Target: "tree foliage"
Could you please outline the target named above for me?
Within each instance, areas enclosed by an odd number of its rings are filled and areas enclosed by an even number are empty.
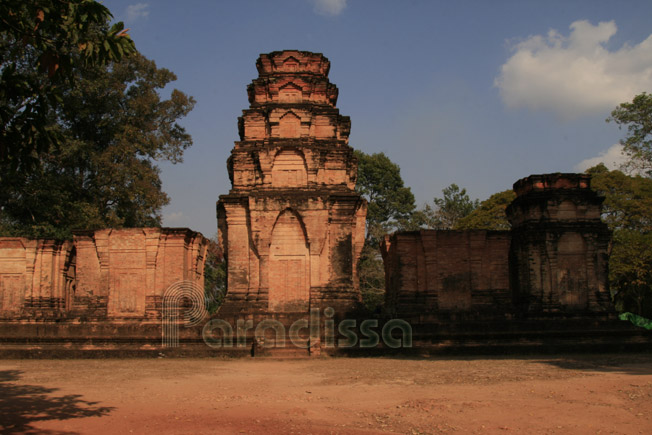
[[[454,229],[459,220],[467,216],[475,210],[479,205],[479,200],[471,200],[464,188],[460,189],[455,183],[442,190],[443,198],[434,198],[433,201],[436,207],[435,214],[434,228],[439,229]]]
[[[108,27],[112,15],[106,7],[93,0],[3,0],[0,4],[0,126],[0,161],[7,176],[19,171],[31,171],[40,161],[40,154],[49,152],[52,147],[60,144],[61,138],[50,122],[52,111],[59,108],[63,102],[63,90],[74,83],[80,68],[91,66],[103,66],[135,53],[135,45],[120,22]]]
[[[426,204],[421,208],[413,212],[408,221],[403,227],[408,230],[429,229],[436,229],[440,230],[455,229],[459,221],[473,212],[480,205],[478,200],[471,200],[464,188],[460,189],[456,184],[452,184],[442,190],[443,197],[433,199],[433,205]]]
[[[384,264],[379,252],[379,248],[368,243],[365,243],[361,255],[360,261],[358,267],[359,283],[364,305],[370,312],[378,311],[384,303],[385,291],[385,277]]]
[[[635,96],[631,103],[630,102],[622,103],[613,111],[607,121],[617,123],[620,128],[627,127],[627,134],[625,138],[619,142],[624,146],[624,151],[630,158],[629,164],[630,168],[644,171],[650,176],[652,176],[652,94],[643,93]]]
[[[385,281],[383,263],[380,255],[379,244],[386,233],[405,228],[411,217],[416,207],[414,197],[409,187],[405,187],[400,172],[399,166],[391,161],[384,153],[369,154],[356,150],[355,154],[358,160],[358,175],[356,189],[368,202],[367,225],[367,233],[358,268],[361,291],[365,305],[370,311],[378,310],[384,300]]]
[[[603,218],[613,232],[610,251],[609,276],[610,287],[618,310],[632,312],[652,319],[652,179],[640,176],[629,176],[617,170],[611,171],[601,164],[586,171],[592,175],[592,188],[606,197],[603,206]]]
[[[620,311],[631,312],[649,319],[652,319],[652,232],[643,232],[627,229],[614,230],[609,266],[609,277],[610,285],[616,307]]]
[[[208,245],[204,269],[204,289],[207,309],[211,314],[216,312],[223,303],[226,292],[226,285],[227,279],[226,264],[216,236],[208,239]]]
[[[118,62],[99,67],[92,66],[76,68],[75,86],[62,87],[62,103],[58,110],[50,110],[46,128],[57,132],[61,142],[56,146],[52,145],[39,155],[39,165],[32,171],[21,171],[0,180],[0,216],[5,234],[41,238],[70,238],[72,229],[86,229],[149,226],[160,226],[160,208],[169,201],[162,189],[156,160],[181,161],[182,153],[192,143],[191,136],[176,122],[193,108],[194,100],[175,89],[168,99],[161,99],[158,92],[177,77],[167,69],[157,68],[154,62],[137,54]]]
[[[408,219],[402,221],[401,230],[404,231],[417,231],[421,229],[434,229],[438,227],[439,221],[437,217],[437,210],[427,203],[413,211]]]
[[[652,179],[640,176],[629,176],[618,170],[609,171],[604,164],[600,164],[585,171],[592,176],[591,187],[606,197],[603,206],[603,218],[612,230],[627,229],[642,231],[646,232],[652,230]]]
[[[453,229],[460,230],[482,229],[487,230],[508,230],[512,227],[507,219],[505,211],[507,207],[516,197],[515,192],[511,189],[491,195],[488,199],[480,203],[479,206],[466,216],[458,220]]]
[[[405,187],[400,172],[399,166],[391,161],[384,153],[377,153],[369,155],[356,149],[355,154],[358,160],[358,175],[356,189],[368,202],[367,223],[367,240],[371,243],[376,245],[384,234],[401,228],[404,223],[410,219],[412,212],[416,209],[414,196],[409,187]]]

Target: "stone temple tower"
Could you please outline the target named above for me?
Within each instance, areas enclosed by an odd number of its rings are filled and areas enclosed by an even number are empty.
[[[217,211],[220,240],[227,263],[227,295],[220,312],[221,316],[277,315],[281,320],[287,313],[306,314],[310,309],[332,307],[339,314],[354,308],[360,298],[356,268],[364,242],[366,203],[354,190],[357,174],[357,161],[348,142],[350,118],[340,115],[336,105],[338,90],[328,79],[330,63],[322,54],[291,50],[261,54],[256,64],[259,75],[247,88],[250,106],[238,120],[240,141],[236,142],[227,163],[232,188],[228,194],[219,197]]]
[[[512,225],[512,239],[510,255],[510,266],[514,303],[524,312],[531,314],[559,313],[574,314],[601,314],[610,312],[613,308],[607,284],[608,266],[608,246],[611,234],[606,224],[601,221],[601,206],[604,198],[590,188],[590,176],[585,174],[556,174],[533,175],[515,182],[514,187],[517,197],[505,211]]]

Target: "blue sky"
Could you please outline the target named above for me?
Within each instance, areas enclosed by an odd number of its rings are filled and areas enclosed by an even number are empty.
[[[179,165],[161,164],[163,187],[172,200],[163,210],[164,226],[186,226],[210,236],[216,233],[215,200],[231,188],[225,164],[237,136],[237,118],[248,105],[246,87],[257,75],[255,61],[260,53],[286,49],[299,49],[323,53],[331,62],[330,79],[340,90],[338,104],[341,113],[352,118],[350,145],[367,153],[383,152],[400,166],[404,181],[412,189],[420,205],[441,194],[441,190],[452,183],[465,187],[473,198],[485,199],[493,193],[508,189],[518,179],[534,173],[579,171],[603,159],[616,166],[620,155],[617,144],[624,132],[604,120],[616,105],[643,91],[652,92],[652,1],[575,1],[279,0],[201,1],[105,0],[117,20],[124,20],[140,52],[179,77],[171,86],[195,97],[196,107],[181,123],[195,140]]]

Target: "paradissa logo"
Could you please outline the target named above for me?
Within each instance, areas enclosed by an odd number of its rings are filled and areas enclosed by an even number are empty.
[[[329,306],[323,310],[323,320],[324,334],[320,334],[321,317],[319,308],[311,308],[308,319],[304,318],[294,321],[287,332],[284,324],[274,319],[264,319],[254,327],[253,320],[240,319],[236,321],[235,330],[231,324],[221,319],[212,319],[205,323],[202,332],[203,341],[212,348],[247,347],[247,332],[253,330],[256,342],[263,347],[285,347],[287,337],[291,344],[299,348],[308,348],[312,344],[319,343],[327,348],[351,348],[359,345],[360,348],[372,348],[378,346],[382,337],[383,344],[389,348],[412,347],[412,329],[409,323],[400,319],[391,319],[385,323],[378,334],[379,323],[377,319],[369,319],[359,322],[354,319],[344,319],[336,326],[340,338],[336,340],[334,315],[336,311]],[[212,302],[206,298],[203,287],[192,281],[179,281],[168,287],[163,295],[162,326],[162,346],[167,347],[179,347],[179,326],[191,327],[200,324],[209,315],[205,307]],[[272,340],[265,340],[270,335],[274,335]]]
[[[321,316],[319,308],[312,308],[308,319],[298,319],[290,326],[288,335],[284,325],[276,319],[264,319],[254,327],[253,320],[240,319],[236,321],[235,330],[235,345],[234,341],[234,329],[231,324],[221,319],[212,319],[205,324],[202,333],[204,343],[213,348],[246,347],[247,331],[254,330],[254,339],[264,347],[285,347],[287,337],[292,345],[298,348],[309,348],[311,343],[320,342],[322,337],[320,333]],[[401,319],[391,319],[384,324],[379,335],[377,331],[379,324],[378,319],[369,319],[361,321],[359,325],[360,338],[356,330],[358,323],[356,319],[343,319],[337,326],[337,330],[341,338],[335,339],[335,322],[333,318],[335,312],[334,308],[329,307],[324,310],[324,322],[323,347],[330,348],[350,348],[359,345],[360,348],[372,348],[379,345],[381,338],[385,346],[391,348],[412,347],[412,329],[409,323]],[[273,332],[274,339],[269,341],[265,340],[269,332]],[[397,329],[401,334],[393,333]]]

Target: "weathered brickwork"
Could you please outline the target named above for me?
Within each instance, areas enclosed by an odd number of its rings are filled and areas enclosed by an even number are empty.
[[[24,238],[0,238],[0,318],[11,318],[23,315],[42,317],[57,317],[71,305],[71,298],[74,285],[74,256],[71,242],[61,242],[50,240],[32,240]]]
[[[298,51],[284,51],[261,55],[257,62],[259,76],[248,88],[250,106],[238,120],[240,141],[236,142],[227,164],[232,187],[228,195],[221,195],[218,204],[218,223],[220,238],[228,267],[228,294],[220,314],[234,313],[307,313],[310,307],[332,306],[341,311],[352,308],[360,299],[356,267],[364,241],[366,202],[354,191],[357,174],[357,162],[348,143],[350,119],[341,115],[335,106],[338,93],[336,86],[328,81],[329,61],[321,54]]]
[[[381,246],[385,268],[387,290],[386,303],[394,315],[401,316],[418,313],[424,321],[429,316],[453,312],[494,313],[509,310],[511,297],[509,286],[508,257],[511,236],[508,231],[449,231],[424,230],[409,232],[399,232],[385,238]]]
[[[462,314],[484,318],[551,314],[578,315],[609,313],[613,310],[607,285],[609,229],[600,219],[603,198],[590,189],[590,176],[581,174],[547,174],[530,176],[515,182],[514,187],[517,197],[506,211],[512,226],[512,231],[438,231],[400,232],[386,237],[381,248],[385,264],[387,308],[395,315],[410,315],[424,321],[433,320],[452,314]]]
[[[608,289],[608,246],[610,238],[610,231],[600,218],[603,198],[590,189],[590,176],[583,174],[547,174],[530,176],[515,183],[513,187],[518,196],[507,209],[507,214],[512,226],[513,241],[511,247],[511,273],[515,299],[514,303],[521,310],[529,312],[563,312],[572,313],[603,312],[613,309]]]
[[[186,229],[154,228],[136,228],[132,229],[109,229],[75,233],[73,242],[60,242],[19,238],[0,238],[0,277],[1,295],[0,316],[7,318],[82,318],[89,321],[115,319],[160,319],[163,294],[171,284],[183,280],[193,281],[203,289],[203,271],[207,241],[200,234]]]
[[[386,278],[386,315],[361,311],[357,267],[365,238],[366,202],[355,190],[358,163],[349,144],[350,120],[336,109],[338,88],[328,80],[330,63],[322,54],[290,50],[262,54],[256,63],[259,75],[248,87],[249,106],[238,120],[239,137],[226,164],[232,189],[218,199],[217,212],[220,246],[227,265],[227,295],[214,319],[223,336],[199,322],[173,329],[191,321],[180,316],[205,302],[203,291],[207,240],[189,229],[159,228],[107,229],[75,233],[73,242],[0,237],[0,351],[5,355],[71,350],[160,355],[160,351],[186,355],[229,351],[207,346],[212,339],[225,340],[229,328],[240,333],[245,345],[232,349],[235,355],[247,355],[281,342],[286,331],[301,341],[300,353],[334,352],[341,320],[353,321],[360,335],[359,347],[340,349],[345,353],[372,350],[362,346],[362,335],[372,340],[367,325],[384,331],[379,351],[407,351],[385,342],[384,326],[401,325],[402,344],[413,343],[424,351],[443,352],[447,349],[541,351],[548,349],[622,349],[622,343],[649,347],[649,339],[610,319],[612,308],[607,284],[609,229],[600,221],[602,198],[590,189],[590,176],[579,174],[532,175],[513,184],[517,197],[506,211],[513,228],[509,231],[433,231],[398,232],[385,238],[381,246]],[[165,292],[180,281],[195,283],[196,299],[178,296],[178,306],[171,306]],[[262,330],[262,337],[254,337],[254,329],[270,320],[275,327]],[[173,337],[184,344],[180,350],[161,342]]]

